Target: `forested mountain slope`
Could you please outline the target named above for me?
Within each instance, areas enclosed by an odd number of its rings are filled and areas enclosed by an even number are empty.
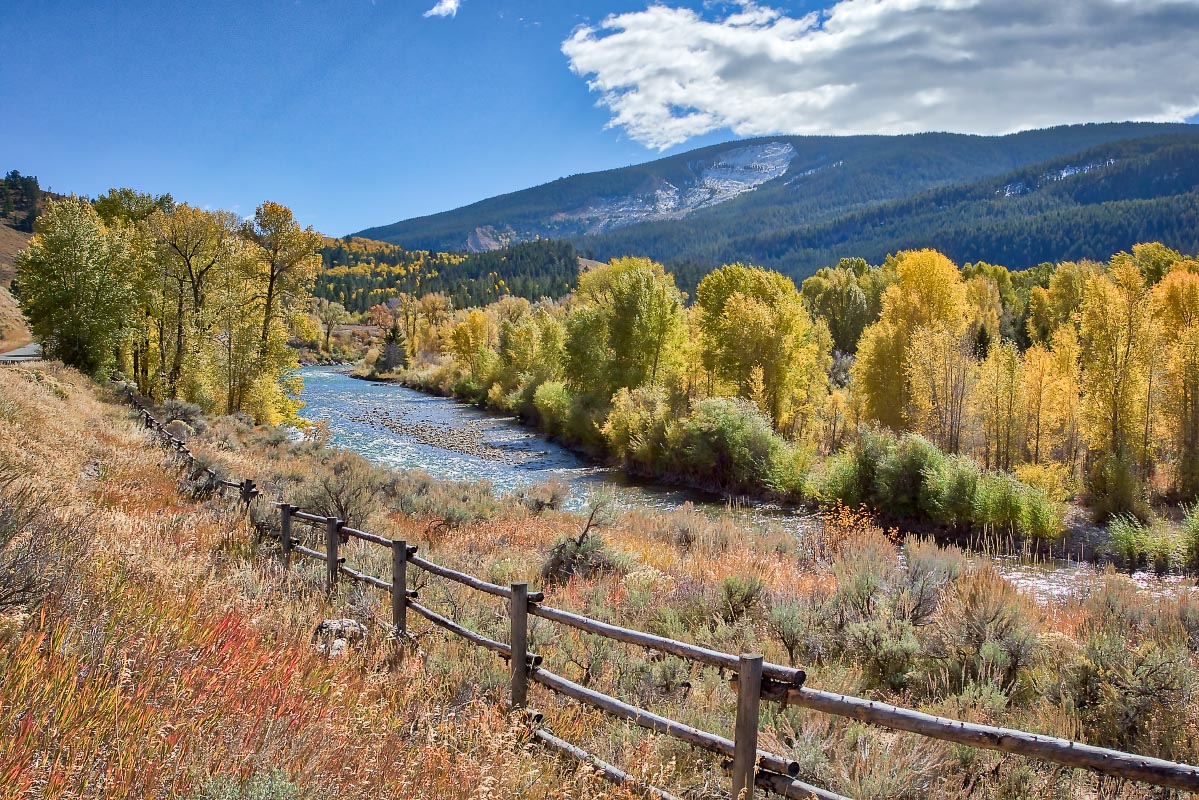
[[[843,257],[862,257],[874,264],[900,250],[927,247],[938,249],[959,262],[985,261],[1020,269],[1044,262],[1088,258],[1102,260],[1141,241],[1159,241],[1187,253],[1199,250],[1199,137],[1165,137],[1114,143],[984,180],[928,191],[908,198],[850,212],[828,221],[726,239],[691,260],[676,259],[683,284],[696,283],[710,265],[745,259],[778,269],[800,280]],[[668,259],[668,242],[621,240],[614,237],[589,243],[601,258],[621,252],[636,244],[647,253]]]
[[[537,238],[568,238],[602,258],[630,252],[713,267],[731,257],[761,261],[762,253],[742,249],[757,236],[768,239],[803,226],[828,222],[881,203],[915,197],[933,189],[976,182],[1120,141],[1165,136],[1199,141],[1199,126],[1144,123],[1065,126],[996,137],[938,133],[899,136],[810,137],[768,137],[711,146],[640,165],[565,178],[537,187],[493,198],[455,210],[361,231],[360,236],[431,250],[485,250]]]

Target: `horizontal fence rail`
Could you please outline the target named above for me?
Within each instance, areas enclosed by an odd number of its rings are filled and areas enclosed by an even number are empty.
[[[739,657],[695,645],[605,623],[569,612],[536,603],[529,608],[529,614],[611,639],[656,650],[735,672],[739,669]],[[763,667],[763,676],[795,686],[803,685],[806,675],[803,670],[765,663]]]
[[[407,606],[429,621],[466,639],[498,654],[507,659],[511,659],[512,651],[509,645],[483,636],[460,625],[415,602],[409,602]],[[541,656],[535,655],[526,655],[525,662],[534,666],[540,664],[542,660]]]
[[[763,696],[830,714],[851,718],[888,728],[914,733],[930,738],[1045,760],[1065,766],[1091,770],[1114,776],[1192,792],[1199,790],[1199,767],[1092,746],[1077,742],[1018,730],[964,722],[891,705],[804,687],[798,689],[781,687],[774,691],[765,690]]]
[[[508,599],[512,598],[512,589],[480,580],[468,574],[439,565],[416,556],[409,557],[409,563],[431,573],[454,581],[485,593]],[[544,597],[542,593],[529,593],[530,602],[540,601]]]
[[[622,702],[609,696],[582,686],[543,669],[536,669],[530,674],[533,680],[559,693],[650,730],[665,734],[703,749],[730,757],[735,756],[736,747],[733,740],[718,736]],[[756,751],[757,763],[764,768],[793,776],[798,774],[799,763],[762,751]]]
[[[280,502],[282,558],[286,568],[295,554],[324,563],[328,590],[334,592],[339,576],[375,587],[391,596],[392,622],[397,642],[415,641],[407,629],[407,609],[437,626],[510,661],[512,706],[524,707],[529,680],[612,716],[732,759],[724,765],[733,775],[732,800],[749,800],[755,787],[791,798],[848,799],[797,779],[798,763],[756,748],[759,699],[796,706],[961,745],[1009,753],[1171,789],[1199,792],[1199,767],[1099,747],[1025,731],[975,724],[805,686],[806,671],[762,661],[761,656],[732,654],[623,627],[545,605],[543,592],[529,592],[525,583],[504,587],[417,556],[416,546],[346,526],[342,520],[318,515]],[[542,668],[542,656],[527,652],[529,615],[624,643],[644,647],[729,671],[739,701],[734,739],[709,733],[594,691]],[[511,643],[490,639],[416,602],[419,593],[406,587],[408,565],[506,601]],[[673,795],[647,784],[539,727],[531,735],[551,749],[588,763],[609,781],[643,790],[651,797],[675,800]],[[346,566],[338,551],[342,539],[354,538],[392,550],[392,574],[390,582]],[[184,442],[173,435],[130,392],[129,399],[148,427],[192,467],[196,459]],[[324,528],[325,552],[305,547],[293,536],[292,523],[297,520]],[[247,508],[260,493],[253,480],[231,481],[209,467],[204,470],[217,486],[237,489]]]
[[[681,800],[675,796],[658,788],[647,785],[615,766],[604,761],[582,749],[561,739],[544,729],[537,729],[532,732],[534,737],[550,748],[571,756],[597,770],[604,778],[617,785],[628,786],[644,791],[646,795],[657,800]]]

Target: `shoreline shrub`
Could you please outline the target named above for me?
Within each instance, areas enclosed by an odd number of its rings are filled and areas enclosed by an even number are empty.
[[[703,400],[695,406],[691,415],[672,428],[668,441],[672,462],[671,473],[702,483],[707,483],[720,490],[740,494],[753,494],[760,486],[777,492],[794,477],[786,475],[790,445],[779,437],[756,405],[744,399],[720,397]]]
[[[928,440],[917,434],[906,434],[887,450],[886,456],[877,466],[875,478],[875,492],[880,506],[886,509],[889,515],[918,518],[929,505],[927,477],[940,471],[946,462],[946,456]]]
[[[1184,518],[1182,522],[1182,549],[1184,566],[1192,570],[1199,570],[1199,501],[1184,509]]]

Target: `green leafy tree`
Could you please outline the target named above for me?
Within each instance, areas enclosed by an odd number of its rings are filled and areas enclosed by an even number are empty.
[[[827,396],[828,340],[827,328],[814,325],[793,282],[776,272],[741,264],[726,265],[706,276],[697,289],[697,303],[701,310],[699,322],[703,343],[705,365],[739,397],[756,401],[778,430],[804,430],[815,409]]]
[[[292,211],[285,206],[269,201],[258,206],[254,217],[242,226],[243,235],[259,246],[264,300],[262,306],[260,345],[265,348],[269,340],[271,323],[304,300],[311,291],[315,273],[322,260],[316,251],[323,243],[323,238],[310,227],[303,228],[296,222]]]
[[[131,329],[135,296],[125,230],[107,228],[91,205],[84,200],[72,197],[49,203],[29,247],[17,255],[17,274],[21,305],[47,356],[59,359],[90,374],[99,374],[113,364],[116,351]]]

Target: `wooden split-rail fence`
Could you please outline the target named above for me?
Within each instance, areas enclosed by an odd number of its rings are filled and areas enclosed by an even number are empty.
[[[957,744],[1018,755],[1170,789],[1199,793],[1199,767],[1024,731],[965,722],[866,699],[806,687],[804,670],[766,662],[761,655],[728,653],[611,624],[546,605],[544,595],[519,582],[503,587],[419,557],[417,546],[349,527],[340,519],[313,514],[283,502],[275,502],[280,518],[282,561],[288,569],[296,555],[324,563],[326,587],[331,594],[342,578],[377,588],[389,596],[394,638],[401,649],[412,639],[407,625],[410,611],[439,627],[500,656],[510,662],[510,707],[525,712],[534,723],[533,736],[548,747],[587,763],[613,783],[634,787],[655,798],[674,798],[666,791],[649,785],[543,729],[541,715],[526,708],[530,681],[614,717],[725,757],[724,766],[732,775],[730,798],[750,800],[756,788],[793,798],[848,799],[798,779],[798,762],[758,749],[759,713],[761,701],[792,705]],[[542,656],[528,651],[529,616],[627,644],[639,646],[728,671],[736,691],[736,715],[733,739],[706,732],[577,684],[544,668]],[[407,588],[410,567],[505,600],[510,632],[506,643],[479,634],[419,603],[418,593]],[[351,537],[391,550],[390,581],[348,567],[340,552],[341,541]],[[196,461],[192,452],[130,393],[129,400],[164,443],[191,466]],[[260,496],[253,480],[228,481],[209,468],[209,476],[222,487],[237,489],[247,507]],[[324,551],[303,546],[294,529],[297,522],[323,529]]]

